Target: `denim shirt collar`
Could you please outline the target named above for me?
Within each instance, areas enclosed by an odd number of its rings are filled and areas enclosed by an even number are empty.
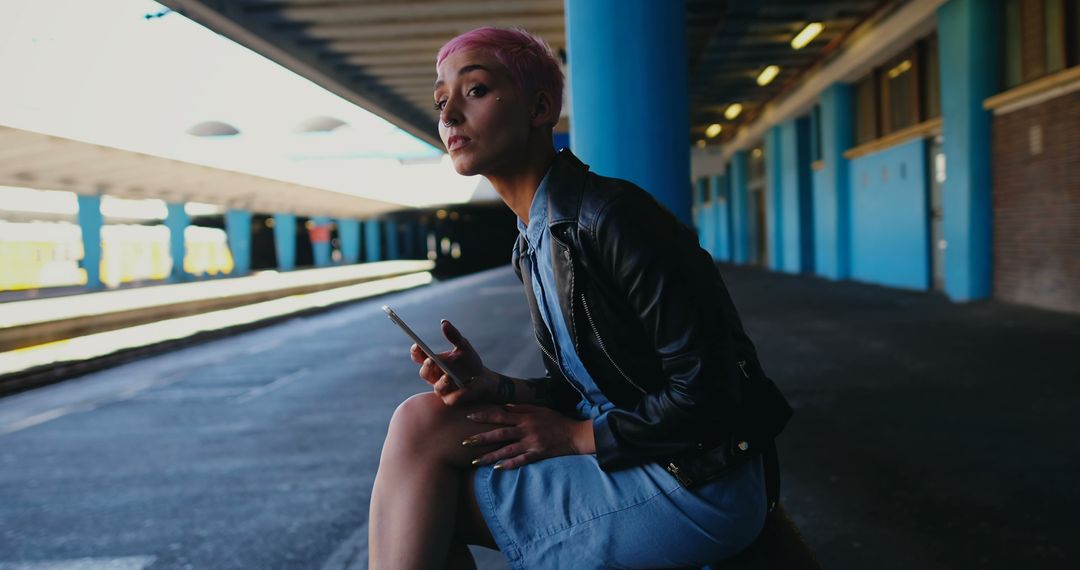
[[[528,245],[528,253],[533,253],[540,245],[543,232],[547,230],[548,206],[547,193],[548,180],[550,172],[550,168],[539,184],[529,209],[529,222],[527,226],[519,217],[516,221],[519,233],[523,235]]]

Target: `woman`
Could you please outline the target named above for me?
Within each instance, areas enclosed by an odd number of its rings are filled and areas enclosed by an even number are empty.
[[[792,411],[761,368],[711,257],[698,247],[695,235],[645,192],[628,182],[594,175],[569,151],[554,152],[551,132],[560,115],[564,76],[548,45],[523,31],[480,28],[451,40],[438,52],[434,96],[441,137],[459,174],[485,176],[518,218],[519,237],[512,258],[530,306],[534,330],[549,375],[535,379],[510,378],[487,369],[466,338],[446,320],[441,329],[454,348],[441,356],[470,382],[460,390],[413,344],[410,354],[433,391],[411,397],[394,412],[374,485],[369,523],[370,568],[474,568],[467,544],[500,549],[514,568],[656,568],[700,566],[726,558],[745,548],[758,535],[775,495],[775,484],[767,498],[764,459]]]

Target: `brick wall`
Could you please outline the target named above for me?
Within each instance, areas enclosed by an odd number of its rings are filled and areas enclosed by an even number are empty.
[[[994,296],[1001,300],[1057,310],[1080,313],[1080,90],[994,117],[993,129]]]

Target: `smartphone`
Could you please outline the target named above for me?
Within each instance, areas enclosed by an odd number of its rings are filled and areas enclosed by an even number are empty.
[[[460,389],[464,388],[465,384],[460,377],[453,372],[446,364],[443,360],[438,357],[419,336],[414,333],[394,311],[394,310],[387,305],[383,305],[381,308],[394,323],[413,340],[428,357],[432,359],[435,364],[445,372],[451,381]]]

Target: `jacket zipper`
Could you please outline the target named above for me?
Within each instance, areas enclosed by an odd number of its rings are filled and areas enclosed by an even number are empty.
[[[591,312],[587,303],[584,293],[582,293],[581,298],[587,319],[597,339],[602,351],[618,372],[622,375],[624,379],[644,394],[648,392],[631,379],[615,361],[606,348],[606,346],[591,316]]]
[[[742,373],[746,379],[750,379],[750,376],[746,370],[747,360],[738,360],[737,364]]]
[[[562,370],[560,361],[549,353],[541,340],[539,335],[534,331],[534,335],[543,354],[556,364],[561,374],[565,377],[565,374]],[[585,401],[589,401],[583,392],[578,387],[576,383],[568,378],[565,379]]]

